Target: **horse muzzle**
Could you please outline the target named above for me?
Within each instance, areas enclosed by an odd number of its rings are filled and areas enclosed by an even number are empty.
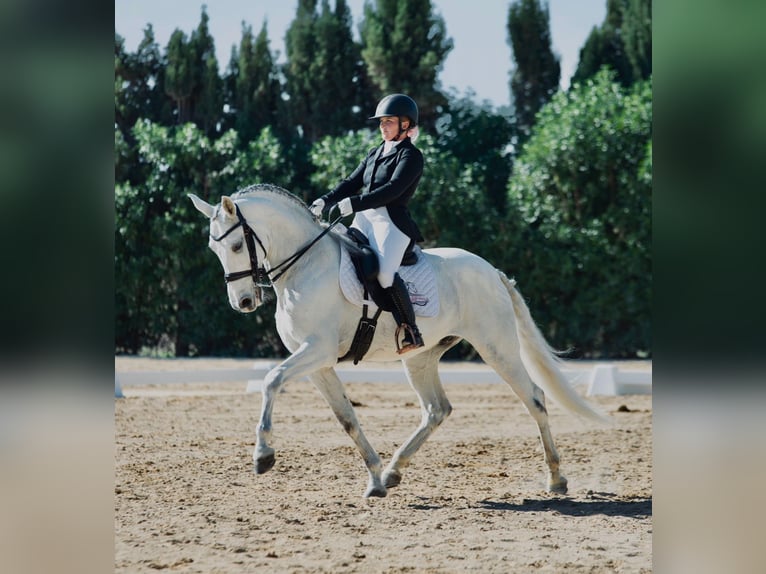
[[[255,311],[263,302],[262,290],[257,287],[253,293],[243,293],[238,296],[236,300],[236,305],[232,305],[234,309],[243,313],[249,313]]]

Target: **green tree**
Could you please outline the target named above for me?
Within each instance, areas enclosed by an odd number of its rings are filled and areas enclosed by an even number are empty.
[[[281,133],[285,125],[280,83],[274,57],[270,51],[267,26],[265,21],[257,37],[253,37],[252,27],[242,22],[242,36],[238,50],[233,51],[231,64],[229,70],[232,92],[233,113],[235,118],[234,124],[241,141],[248,142],[259,134],[264,127],[271,126],[275,133]]]
[[[208,227],[185,195],[192,192],[211,202],[255,182],[255,178],[284,185],[291,175],[280,144],[268,128],[246,146],[239,145],[236,132],[229,131],[213,142],[191,122],[177,127],[160,126],[149,122],[138,122],[134,128],[139,163],[145,166],[145,179],[139,184],[118,180],[115,191],[115,264],[116,352],[137,353],[144,347],[166,346],[177,356],[194,355],[274,356],[284,352],[273,330],[273,306],[251,316],[244,316],[230,310],[226,302],[220,265],[207,247]],[[116,132],[116,145],[119,150],[123,146]]]
[[[651,155],[652,113],[651,83],[645,80],[629,90],[621,87],[612,71],[604,70],[583,84],[558,94],[540,112],[535,131],[517,160],[509,186],[509,214],[518,226],[511,241],[516,249],[512,255],[524,293],[530,299],[533,312],[556,347],[573,349],[577,356],[629,357],[651,352]]]
[[[208,24],[210,20],[203,4],[200,25],[192,32],[189,44],[193,79],[191,120],[210,137],[214,137],[217,133],[220,126],[223,103],[223,88],[215,52],[214,40],[210,34]]]
[[[320,92],[316,94],[317,104],[317,136],[340,135],[351,129],[358,129],[364,127],[370,114],[369,109],[373,100],[361,55],[360,46],[353,41],[351,13],[345,0],[336,0],[334,12],[330,10],[328,0],[323,0],[321,12],[316,22],[317,51],[314,63],[318,77]]]
[[[529,136],[537,113],[558,89],[560,80],[560,59],[552,52],[548,3],[537,0],[517,0],[510,4],[507,23],[508,39],[515,63],[510,83],[511,98],[515,112],[519,147]]]
[[[309,146],[325,135],[337,135],[363,126],[367,116],[369,101],[373,99],[369,94],[369,85],[361,58],[359,46],[353,41],[351,26],[351,14],[345,0],[336,0],[334,11],[330,9],[329,0],[322,0],[320,13],[317,14],[317,0],[300,0],[296,15],[287,32],[286,39],[287,63],[284,67],[290,121]]]
[[[317,196],[326,193],[335,187],[340,181],[354,170],[368,151],[380,144],[380,134],[367,128],[338,137],[327,136],[316,142],[309,151],[309,157],[312,167],[310,180],[312,185],[318,190]]]
[[[652,72],[652,31],[651,27],[652,15],[652,7],[651,0],[626,0],[625,16],[621,32],[627,57],[631,64],[633,78],[638,80],[650,78]]]
[[[504,213],[507,199],[507,183],[511,169],[511,158],[508,149],[513,133],[513,125],[510,118],[500,113],[496,113],[488,103],[477,104],[469,96],[450,100],[447,112],[437,122],[437,140],[439,147],[450,151],[464,168],[470,167],[489,204],[500,213]]]
[[[312,142],[317,139],[315,120],[317,116],[318,80],[316,73],[315,56],[317,52],[317,40],[315,30],[317,17],[316,12],[316,0],[299,0],[295,19],[291,23],[286,33],[285,42],[287,62],[284,68],[286,83],[285,88],[289,98],[288,108],[291,125],[295,127],[307,141]]]
[[[433,133],[435,120],[447,104],[446,96],[441,92],[438,75],[447,56],[453,47],[453,40],[447,37],[446,26],[442,17],[435,14],[430,0],[378,0],[374,3],[365,2],[363,21],[360,28],[362,43],[362,56],[367,66],[368,74],[376,89],[376,100],[388,93],[405,93],[415,100],[419,107],[421,128]]]
[[[126,52],[123,39],[119,34],[115,34],[115,122],[121,130],[123,137],[130,139],[132,126],[141,118],[147,118],[153,121],[162,121],[167,119],[163,114],[163,108],[166,97],[161,88],[164,74],[164,64],[159,47],[155,40],[153,29],[150,23],[144,30],[144,36],[135,53]]]
[[[608,0],[606,17],[603,25],[593,28],[581,50],[577,69],[571,80],[572,84],[581,82],[595,75],[602,67],[606,66],[614,71],[619,82],[624,86],[628,86],[637,81],[651,77],[651,0]]]
[[[175,119],[177,124],[182,124],[192,120],[192,96],[194,85],[194,59],[185,33],[177,28],[171,35],[166,52],[167,61],[164,87],[166,94],[172,98],[175,104]]]

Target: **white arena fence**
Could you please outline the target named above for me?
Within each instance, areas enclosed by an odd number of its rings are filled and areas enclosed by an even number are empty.
[[[134,385],[148,385],[190,383],[231,382],[241,381],[247,383],[246,392],[260,392],[264,377],[279,362],[271,361],[257,361],[252,368],[202,370],[192,369],[148,372],[115,372],[115,397],[124,398],[123,387]],[[592,367],[561,370],[574,387],[587,385],[586,395],[609,395],[652,394],[652,369],[634,370],[622,369],[617,363],[594,363]],[[335,369],[342,382],[393,383],[408,383],[402,368],[374,368],[357,366],[339,367]],[[441,363],[439,372],[441,381],[445,384],[487,384],[504,383],[497,373],[487,367],[472,367],[450,368],[449,363]]]

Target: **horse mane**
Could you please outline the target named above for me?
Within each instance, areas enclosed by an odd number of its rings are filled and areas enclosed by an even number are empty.
[[[293,202],[308,212],[308,207],[302,199],[294,194],[276,185],[263,183],[251,185],[232,194],[232,199],[246,198],[249,196],[264,192],[267,193],[272,193]]]

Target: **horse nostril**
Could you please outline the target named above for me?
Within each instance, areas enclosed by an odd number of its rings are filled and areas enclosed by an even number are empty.
[[[252,299],[248,297],[246,297],[240,300],[240,308],[244,309],[248,309],[252,307]]]

